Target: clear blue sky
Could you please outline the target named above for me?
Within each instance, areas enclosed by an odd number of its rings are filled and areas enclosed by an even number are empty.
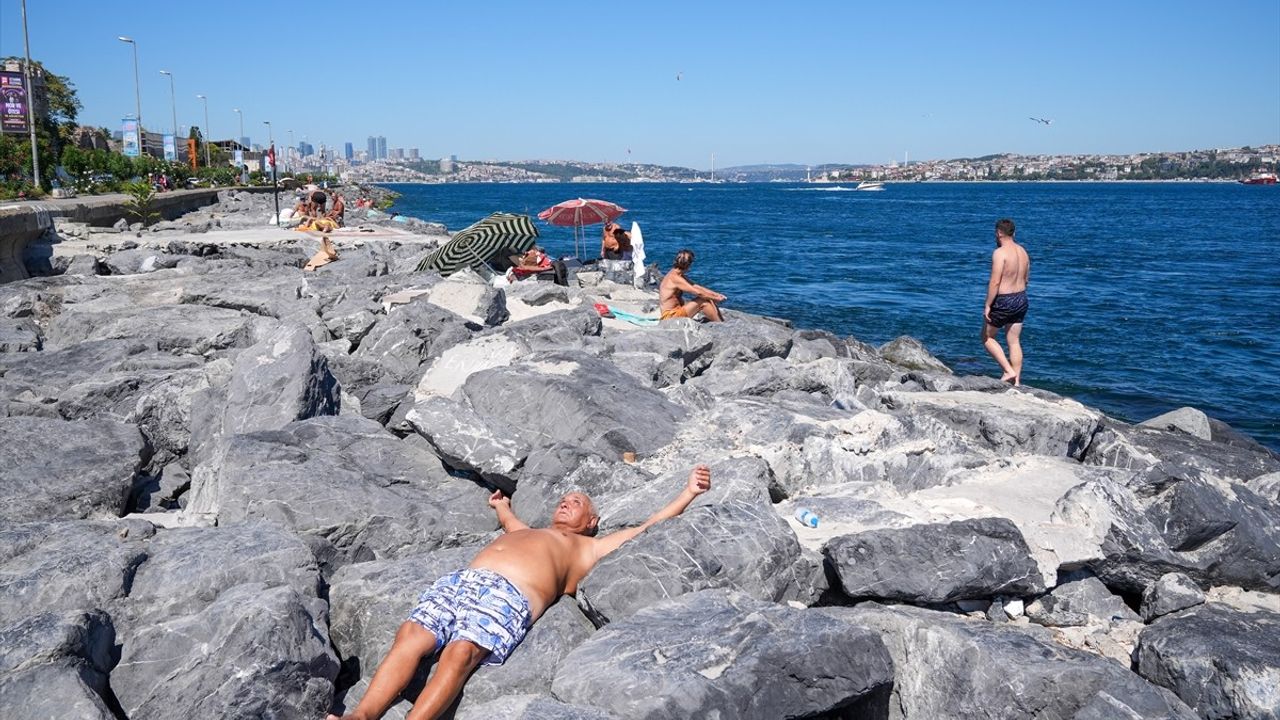
[[[235,106],[244,109],[246,134],[261,143],[270,119],[278,142],[293,128],[296,139],[362,148],[368,135],[385,135],[390,147],[418,147],[425,158],[456,154],[462,159],[565,159],[649,162],[707,168],[714,152],[717,167],[765,162],[850,163],[970,156],[999,152],[1066,153],[1172,150],[1280,143],[1280,2],[913,2],[485,2],[276,0],[201,2],[27,0],[33,57],[72,79],[84,104],[82,122],[113,127],[135,107],[132,56],[118,34],[138,39],[143,115],[146,126],[164,130],[172,125],[166,68],[175,72],[179,125],[204,124],[197,93],[207,94],[214,137],[236,135]],[[0,55],[22,55],[19,0],[0,4]],[[1029,121],[1029,115],[1054,119],[1048,127]]]

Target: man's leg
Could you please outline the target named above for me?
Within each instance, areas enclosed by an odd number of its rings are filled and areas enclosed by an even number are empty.
[[[1007,330],[1006,337],[1009,347],[1009,358],[1012,371],[1014,373],[1013,384],[1019,387],[1023,363],[1023,354],[1020,342],[1020,335],[1023,325],[1019,322],[1009,326]]]
[[[450,707],[468,678],[490,652],[467,640],[457,640],[447,644],[441,652],[432,676],[416,700],[405,720],[433,720]]]
[[[716,322],[722,321],[722,318],[714,302],[706,299],[699,298],[685,303],[684,308],[686,315],[691,318],[695,317],[699,312],[703,313],[709,321]]]
[[[434,652],[436,641],[435,635],[415,622],[406,621],[399,627],[392,647],[375,673],[366,692],[355,710],[343,716],[340,720],[376,720],[381,717],[409,683],[423,658]],[[327,720],[339,720],[337,716],[329,715]]]
[[[998,328],[990,324],[984,322],[982,337],[984,345],[989,354],[997,361],[1003,371],[1002,381],[1008,381],[1015,378],[1016,374],[1005,355],[1004,351],[997,338]]]

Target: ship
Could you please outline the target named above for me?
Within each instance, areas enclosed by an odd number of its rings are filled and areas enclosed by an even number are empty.
[[[1273,185],[1277,184],[1277,175],[1273,172],[1259,172],[1247,178],[1239,181],[1241,184],[1252,185]]]
[[[884,190],[884,182],[876,181],[862,181],[856,186],[855,190],[862,191],[880,191]]]

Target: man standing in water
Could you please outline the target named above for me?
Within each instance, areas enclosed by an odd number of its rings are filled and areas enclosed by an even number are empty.
[[[502,664],[543,612],[565,594],[575,594],[579,583],[599,560],[655,524],[681,514],[693,500],[711,487],[711,470],[705,465],[696,465],[680,493],[663,508],[639,526],[594,538],[599,518],[591,499],[580,491],[566,494],[553,512],[549,528],[531,528],[514,515],[509,499],[497,490],[489,500],[505,533],[481,550],[467,568],[441,578],[424,593],[397,632],[394,643],[374,675],[357,709],[341,717],[330,714],[326,720],[378,720],[410,682],[423,658],[440,652],[435,671],[406,717],[410,720],[434,720],[449,708],[469,676],[481,664]]]
[[[1003,369],[1002,380],[1019,386],[1023,362],[1020,335],[1028,306],[1026,291],[1029,275],[1030,259],[1025,249],[1014,240],[1015,228],[1013,221],[1007,218],[998,220],[995,226],[996,249],[992,255],[992,265],[984,307],[984,325],[982,337],[986,349]],[[1005,328],[1009,351],[1007,358],[997,338],[998,330]]]

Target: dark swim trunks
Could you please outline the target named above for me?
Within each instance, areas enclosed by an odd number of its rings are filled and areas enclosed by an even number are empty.
[[[989,321],[992,326],[1002,328],[1009,325],[1023,322],[1028,309],[1028,299],[1025,291],[997,295],[994,299],[989,312]]]

